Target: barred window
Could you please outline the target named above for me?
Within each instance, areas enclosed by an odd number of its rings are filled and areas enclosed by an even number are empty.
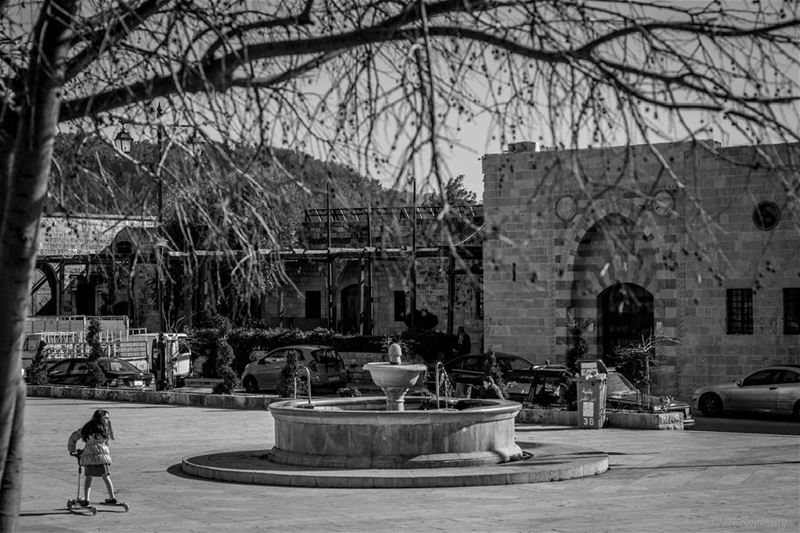
[[[784,334],[800,334],[800,288],[783,288]]]
[[[751,289],[746,289],[727,289],[726,294],[727,318],[727,334],[753,334],[753,294]]]
[[[405,319],[406,311],[406,295],[404,291],[394,291],[394,321],[402,321]]]
[[[305,318],[321,318],[321,291],[317,290],[306,291],[305,296]]]

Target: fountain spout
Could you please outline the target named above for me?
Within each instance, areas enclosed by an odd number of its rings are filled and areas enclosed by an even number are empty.
[[[298,372],[301,368],[306,371],[307,379],[307,390],[308,404],[310,405],[312,404],[311,385],[311,381],[310,370],[304,365],[298,365]],[[295,396],[296,398],[296,393]]]

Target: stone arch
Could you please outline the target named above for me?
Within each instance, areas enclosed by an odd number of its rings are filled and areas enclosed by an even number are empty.
[[[615,284],[627,283],[639,286],[648,293],[664,298],[661,307],[654,312],[657,320],[667,315],[674,315],[674,310],[666,311],[663,302],[671,301],[670,306],[674,307],[674,299],[663,290],[669,285],[664,283],[663,252],[666,248],[664,236],[659,230],[651,213],[643,209],[644,205],[636,199],[609,199],[595,201],[566,231],[555,263],[562,283],[557,299],[565,302],[563,320],[559,333],[559,340],[564,344],[569,344],[570,340],[566,328],[566,315],[592,322],[596,327],[598,323],[598,295]],[[593,340],[587,335],[590,356],[600,356],[602,337]]]

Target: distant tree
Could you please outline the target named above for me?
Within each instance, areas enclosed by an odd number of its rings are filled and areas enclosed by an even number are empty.
[[[85,341],[88,348],[89,348],[88,355],[90,370],[90,376],[88,382],[90,386],[95,387],[100,386],[105,384],[107,378],[99,363],[99,359],[105,355],[100,338],[102,330],[101,323],[97,317],[92,317],[87,327]]]
[[[449,178],[443,185],[443,190],[434,192],[427,193],[422,200],[422,205],[429,206],[442,206],[446,204],[458,206],[461,205],[473,205],[477,203],[477,194],[466,189],[464,183],[465,175],[457,175],[459,176]]]
[[[27,371],[26,375],[29,383],[36,385],[43,385],[48,383],[47,376],[46,350],[47,344],[44,340],[40,340],[35,354]]]
[[[231,325],[229,320],[224,317],[219,317],[216,322],[217,333],[215,351],[215,370],[218,377],[222,379],[222,383],[217,384],[214,388],[214,393],[219,394],[229,394],[233,392],[236,386],[237,376],[233,368],[234,358],[234,352],[228,341],[228,338],[231,332]]]

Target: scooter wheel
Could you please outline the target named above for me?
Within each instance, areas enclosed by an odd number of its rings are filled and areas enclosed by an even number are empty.
[[[96,508],[92,508],[91,510],[91,514],[94,515],[96,515],[98,511],[98,509]]]
[[[123,509],[127,512],[129,511],[129,507],[127,503],[123,503],[122,505]]]

